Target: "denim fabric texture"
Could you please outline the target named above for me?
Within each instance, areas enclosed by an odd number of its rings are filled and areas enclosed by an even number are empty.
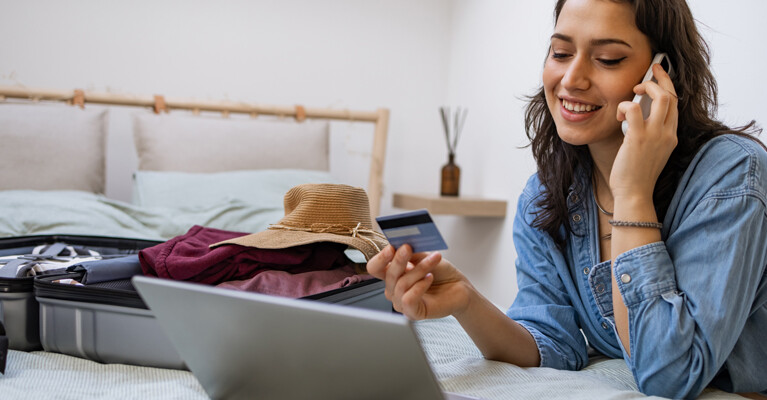
[[[613,315],[610,261],[600,262],[597,209],[592,197],[589,173],[580,174],[568,197],[572,230],[563,251],[559,249],[549,235],[532,226],[542,188],[537,175],[532,176],[519,199],[514,225],[514,240],[518,257],[516,263],[519,292],[507,314],[530,331],[539,348],[542,367],[576,370],[588,364],[588,345],[609,357],[625,359],[642,393],[674,398],[696,397],[709,384],[731,392],[758,392],[767,389],[767,153],[755,141],[732,135],[724,135],[709,141],[694,158],[680,181],[663,222],[662,241],[635,248],[615,257],[614,271],[621,294],[628,309],[631,357],[623,348],[616,334]]]

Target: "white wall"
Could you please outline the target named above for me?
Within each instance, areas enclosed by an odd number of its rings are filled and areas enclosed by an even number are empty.
[[[712,0],[692,0],[690,3],[693,14],[699,22],[699,28],[711,47],[712,59],[711,66],[719,83],[719,119],[734,126],[741,125],[754,119],[767,128],[764,94],[767,90],[764,67],[767,62],[767,56],[764,51],[765,45],[762,40],[767,34],[767,26],[763,18],[767,13],[767,2],[760,0],[739,0],[729,3],[727,7],[722,7],[723,3]],[[767,132],[762,135],[762,141],[767,141]]]
[[[47,88],[92,90],[134,94],[153,94],[201,99],[224,99],[258,103],[375,110],[380,107],[392,108],[389,149],[405,147],[415,134],[429,132],[432,109],[445,98],[451,7],[441,0],[408,1],[302,0],[259,1],[239,0],[209,1],[151,0],[123,1],[77,0],[69,1],[44,0],[16,1],[0,0],[0,83]],[[119,167],[136,163],[129,123],[131,108],[110,113],[111,123],[109,160],[120,160]],[[107,196],[130,200],[130,167],[108,169]],[[354,159],[369,152],[369,146],[345,134],[336,145]],[[372,132],[371,125],[339,123],[337,130]],[[360,184],[366,183],[367,174],[345,171],[362,178]],[[388,164],[397,169],[390,156]]]
[[[492,301],[505,308],[516,294],[513,262],[515,257],[511,231],[517,196],[534,167],[525,138],[522,119],[524,97],[537,87],[552,23],[552,0],[278,0],[239,0],[211,1],[142,0],[127,2],[92,0],[0,0],[0,84],[21,84],[32,87],[93,90],[265,103],[342,108],[373,109],[383,106],[391,109],[383,212],[391,212],[392,192],[439,192],[439,168],[447,159],[438,107],[442,105],[467,106],[470,110],[456,158],[462,169],[461,193],[508,200],[509,206],[507,219],[436,216],[437,222],[451,247],[446,253]],[[712,47],[712,66],[720,82],[721,117],[732,124],[761,118],[767,84],[760,73],[765,61],[762,41],[767,31],[761,17],[767,14],[767,3],[762,0],[737,0],[724,6],[717,0],[690,0],[690,5]],[[108,170],[107,196],[130,200],[130,171],[136,163],[129,126],[131,110],[112,111],[109,157],[119,166]],[[368,129],[362,125],[335,123],[335,150],[353,161],[366,158],[367,143],[352,134]],[[363,183],[367,175],[342,163],[332,168]]]
[[[551,1],[462,0],[454,3],[447,103],[466,105],[470,110],[460,143],[457,147],[457,162],[462,168],[461,194],[508,200],[509,205],[506,219],[438,217],[438,223],[446,228],[447,240],[451,247],[445,255],[464,272],[480,290],[503,309],[510,305],[516,292],[516,281],[514,263],[516,256],[512,240],[512,228],[517,198],[535,167],[529,148],[523,148],[527,143],[523,121],[525,98],[537,88],[551,30]]]

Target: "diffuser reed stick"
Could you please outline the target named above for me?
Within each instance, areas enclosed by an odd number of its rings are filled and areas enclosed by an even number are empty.
[[[442,168],[441,175],[441,195],[446,196],[459,196],[460,168],[455,163],[455,153],[459,138],[463,129],[468,111],[468,109],[458,107],[453,115],[449,107],[440,107],[440,113],[444,130],[446,143],[448,150],[448,163]]]
[[[458,142],[461,133],[465,122],[468,110],[469,109],[458,107],[453,115],[450,108],[451,107],[440,107],[440,112],[442,120],[448,152],[450,154],[454,155]]]

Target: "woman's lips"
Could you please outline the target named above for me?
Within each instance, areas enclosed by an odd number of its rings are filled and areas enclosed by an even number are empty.
[[[580,103],[564,99],[560,99],[561,108],[560,108],[563,118],[568,121],[575,122],[580,122],[590,118],[603,107],[590,104]]]

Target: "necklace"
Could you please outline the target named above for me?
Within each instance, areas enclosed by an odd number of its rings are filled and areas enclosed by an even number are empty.
[[[609,212],[602,208],[597,198],[595,184],[592,189],[592,193],[594,201],[599,211],[604,214],[608,216],[613,216],[613,212]]]
[[[613,216],[613,212],[609,212],[602,208],[597,198],[596,193],[596,183],[594,180],[592,187],[592,193],[594,201],[599,211],[604,214],[608,216]],[[612,235],[610,231],[606,234],[601,236],[600,239],[603,240],[610,240]]]

